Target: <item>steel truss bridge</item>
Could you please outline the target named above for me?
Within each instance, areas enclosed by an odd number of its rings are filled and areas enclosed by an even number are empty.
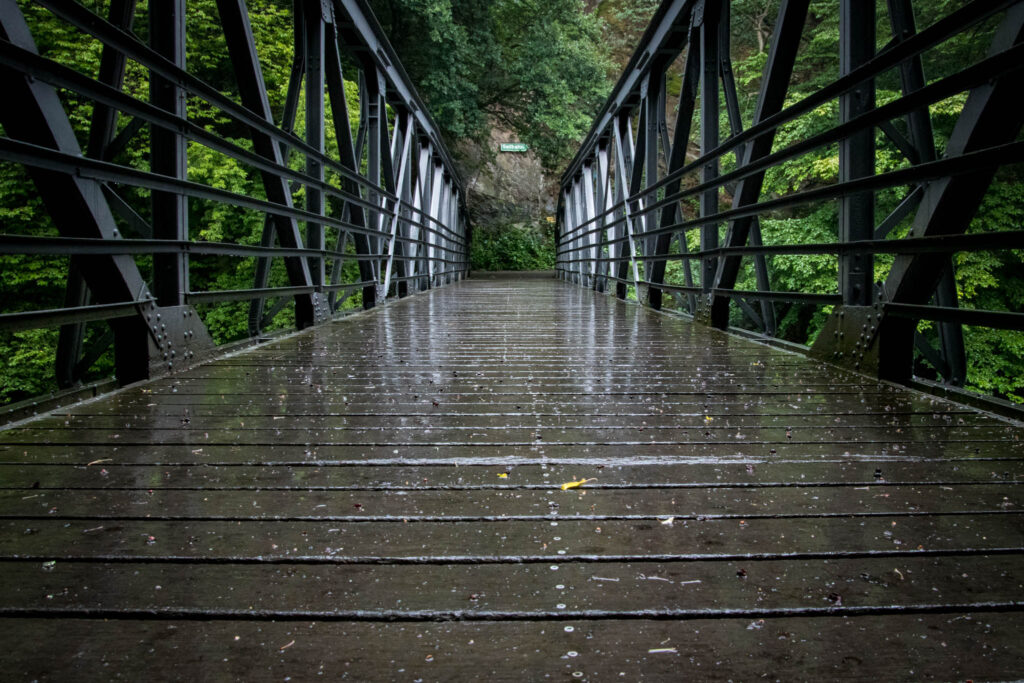
[[[566,279],[625,298],[628,290],[653,309],[662,309],[668,292],[676,310],[722,330],[741,320],[743,328],[772,339],[777,335],[776,303],[831,305],[830,321],[809,350],[813,355],[899,383],[913,382],[915,349],[937,372],[940,385],[961,387],[967,377],[963,325],[1024,330],[1022,313],[960,308],[955,279],[955,254],[1019,249],[1024,235],[1015,225],[987,235],[968,231],[998,167],[1021,161],[1020,131],[1024,115],[1011,104],[1019,75],[1022,10],[1013,3],[969,3],[919,33],[910,0],[886,0],[891,39],[878,51],[876,2],[840,2],[839,79],[795,103],[786,99],[811,4],[806,1],[782,2],[751,125],[744,128],[731,64],[729,3],[680,1],[663,3],[638,49],[562,181],[558,271]],[[926,51],[1005,12],[983,60],[929,83],[921,62]],[[826,202],[838,202],[837,240],[830,242],[785,244],[762,234],[761,219]],[[838,182],[771,197],[762,196],[765,174],[791,161],[829,147],[838,147]],[[776,255],[834,255],[839,263],[833,292],[773,291],[769,259]],[[837,123],[785,148],[774,143],[780,129],[823,106],[838,105]],[[968,97],[942,155],[937,151],[929,107],[962,93]],[[907,162],[894,171],[876,172],[876,129]],[[683,61],[672,136],[666,118],[667,81]],[[876,80],[895,73],[902,96],[883,103],[876,102]],[[905,189],[902,200],[876,221],[877,194],[891,188]],[[917,329],[919,321],[934,321],[939,330],[937,349]],[[884,281],[876,279],[877,255],[896,257]],[[756,290],[736,289],[743,268],[753,271]],[[693,125],[699,133],[698,159],[686,157]],[[666,282],[666,265],[681,264],[681,282]],[[893,230],[909,218],[910,232],[897,238]],[[730,134],[722,139],[720,117],[725,113]],[[688,248],[690,233],[700,236],[696,249]],[[700,202],[694,211],[687,211],[686,200]],[[723,189],[731,195],[731,206],[724,206]]]
[[[963,254],[995,253],[1013,263],[1024,243],[1020,225],[980,231],[971,225],[999,171],[1024,162],[1018,93],[1024,59],[1024,1],[966,0],[930,25],[917,27],[912,0],[839,0],[838,75],[800,100],[789,89],[808,27],[810,0],[780,0],[752,121],[744,122],[731,62],[732,6],[727,0],[664,0],[561,183],[556,277],[469,273],[466,190],[434,122],[364,0],[295,0],[287,95],[274,109],[259,16],[244,0],[215,0],[216,16],[190,16],[186,0],[0,1],[0,169],[27,205],[6,209],[0,235],[5,280],[23,282],[24,297],[1,304],[0,335],[52,329],[56,392],[6,408],[0,440],[0,662],[12,680],[351,678],[355,680],[1014,679],[1023,677],[1024,429],[1019,407],[969,392],[967,329],[1024,330],[1024,313],[973,308],[958,297],[956,265]],[[826,150],[838,150],[837,182],[768,195],[765,175]],[[819,291],[779,291],[773,265],[780,257],[834,257],[836,280]],[[834,240],[785,240],[771,231],[779,218],[831,203],[838,206]],[[219,36],[230,59],[229,89],[203,80],[187,59],[190,30]],[[937,78],[927,73],[929,51],[949,40],[978,41],[978,59]],[[783,338],[780,321],[794,306],[828,314],[824,328],[808,347]],[[951,98],[964,104],[945,146],[937,146],[932,109]],[[837,112],[812,134],[784,145],[789,126],[818,111]],[[218,233],[209,216],[242,217],[261,239]],[[241,341],[217,346],[211,329],[230,323],[245,331]],[[224,175],[198,173],[197,158],[212,159]],[[900,156],[891,170],[879,170],[881,153]],[[109,366],[114,379],[95,383],[96,368]]]

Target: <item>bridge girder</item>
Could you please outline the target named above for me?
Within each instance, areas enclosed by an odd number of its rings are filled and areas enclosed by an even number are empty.
[[[248,331],[258,341],[279,312],[292,305],[298,329],[331,319],[355,292],[367,309],[391,297],[455,281],[468,274],[468,232],[461,181],[436,127],[366,3],[361,0],[298,0],[295,5],[291,80],[280,123],[272,112],[245,0],[217,0],[218,14],[234,76],[236,100],[191,73],[185,60],[185,3],[181,0],[157,0],[140,9],[134,0],[112,0],[106,18],[79,4],[40,0],[52,21],[62,21],[102,47],[101,66],[95,79],[38,53],[22,11],[14,0],[0,0],[0,78],[24,107],[5,107],[0,115],[6,137],[0,138],[0,160],[25,166],[60,236],[0,234],[0,253],[70,258],[64,308],[0,312],[0,331],[63,325],[56,366],[62,387],[79,383],[113,338],[118,380],[125,383],[185,367],[214,347],[195,305],[249,302]],[[213,201],[238,212],[257,212],[265,218],[260,244],[204,242],[192,207]],[[239,193],[190,177],[189,154],[194,145],[250,170],[260,187]],[[195,258],[251,259],[253,287],[197,291],[189,263]],[[194,99],[249,136],[251,147],[238,144],[189,109]],[[88,147],[84,156],[71,122],[78,100],[91,104]],[[143,67],[151,94],[147,102],[123,87],[127,62]],[[354,136],[345,78],[359,83],[360,125]],[[149,126],[144,167],[124,158],[126,148],[139,149],[139,131]],[[85,345],[85,324],[107,320],[113,332]],[[148,16],[148,45],[131,31],[140,10]],[[301,137],[294,132],[300,99],[306,107]],[[358,281],[343,275],[343,265],[358,263]],[[339,158],[328,157],[327,135],[335,136]],[[323,129],[328,108],[333,115],[334,130]],[[57,90],[75,93],[75,99],[63,102]],[[282,274],[274,275],[276,261],[284,262]],[[301,171],[290,161],[299,156]]]
[[[966,378],[964,324],[1024,330],[1024,313],[959,309],[953,256],[959,252],[1024,246],[1024,230],[973,235],[967,229],[998,167],[1024,160],[1019,140],[1021,109],[1002,99],[1019,79],[1022,50],[1018,22],[1024,3],[973,1],[918,31],[911,0],[889,0],[878,17],[874,3],[840,2],[839,77],[817,92],[796,101],[788,94],[805,30],[808,0],[781,1],[750,125],[744,128],[730,63],[730,3],[717,0],[666,0],[659,8],[626,69],[562,179],[563,199],[586,187],[601,155],[611,150],[611,159],[596,181],[609,201],[590,210],[560,212],[558,266],[560,274],[585,273],[592,262],[612,274],[605,278],[573,277],[584,285],[604,287],[606,278],[615,281],[617,295],[657,308],[666,306],[715,327],[737,329],[776,341],[780,305],[788,310],[832,307],[832,319],[813,344],[817,356],[889,379],[914,383],[914,368],[927,361],[948,387],[962,386]],[[1002,22],[986,58],[930,82],[925,78],[922,55],[938,44],[995,18]],[[765,197],[764,176],[774,168],[828,145],[839,148],[838,183]],[[784,244],[763,233],[762,219],[825,201],[837,205],[836,238],[828,243]],[[774,256],[829,253],[836,258],[837,274],[833,291],[773,291],[771,266]],[[938,157],[928,106],[959,93],[968,99],[949,144]],[[776,141],[779,128],[821,107],[837,108],[839,122],[805,140],[779,147]],[[876,219],[878,191],[903,185],[910,189],[891,212]],[[882,172],[876,159],[875,144],[890,145],[907,160],[904,168]],[[876,79],[893,72],[902,96],[879,105],[874,96]],[[680,84],[674,126],[669,126],[662,86],[672,75]],[[895,264],[882,285],[875,256],[895,253]],[[875,31],[886,19],[893,34],[890,43],[877,52]],[[934,321],[937,347],[915,330],[921,320]],[[909,235],[896,239],[889,233],[916,212]],[[719,95],[723,95],[730,136],[721,139]],[[736,159],[728,173],[718,169],[728,156]],[[588,253],[590,236],[598,236],[598,253]],[[740,275],[756,287],[739,289]]]

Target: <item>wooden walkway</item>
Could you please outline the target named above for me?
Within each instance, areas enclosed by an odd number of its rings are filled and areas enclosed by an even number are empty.
[[[199,680],[678,680],[719,679],[1005,680],[1024,677],[1024,536],[1021,427],[975,411],[903,390],[551,280],[473,280],[418,296],[0,432],[0,670],[6,680],[194,679]]]

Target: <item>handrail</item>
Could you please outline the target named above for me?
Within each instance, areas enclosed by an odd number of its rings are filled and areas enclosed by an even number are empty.
[[[217,0],[219,28],[229,51],[222,56],[225,73],[234,70],[234,82],[208,81],[185,62],[185,0],[158,0],[140,8],[131,0],[113,0],[105,17],[78,3],[38,0],[45,12],[33,12],[33,27],[15,2],[0,6],[0,79],[9,85],[5,96],[20,103],[0,110],[0,173],[23,168],[32,179],[31,206],[50,214],[0,225],[0,257],[67,271],[64,301],[44,290],[0,298],[0,332],[61,326],[55,349],[56,385],[67,388],[97,376],[86,366],[102,356],[103,348],[86,348],[90,338],[106,344],[112,336],[94,333],[105,323],[111,325],[118,382],[124,383],[183,368],[216,348],[203,320],[223,302],[249,302],[249,315],[234,325],[255,342],[283,323],[274,317],[289,308],[299,329],[330,320],[357,301],[366,309],[393,298],[456,281],[468,275],[468,227],[463,184],[437,127],[364,0],[294,3],[293,67],[283,115],[273,116],[251,25],[266,18],[249,14],[244,0]],[[78,34],[83,45],[101,45],[102,56],[92,73],[77,55],[39,54],[31,31],[55,27]],[[232,183],[195,175],[192,149],[232,170]],[[324,98],[306,97],[307,130],[296,130],[300,88],[319,82]],[[359,84],[359,106],[348,106],[345,80]],[[206,207],[220,207],[215,214],[232,227],[202,223]],[[132,26],[148,18],[147,43]],[[325,136],[335,136],[339,155],[329,154]],[[323,130],[332,115],[337,126]]]
[[[1019,133],[1024,119],[1011,102],[1024,62],[1024,2],[973,0],[917,31],[912,0],[892,0],[882,21],[872,3],[840,0],[839,77],[802,97],[793,96],[799,45],[807,29],[808,0],[782,0],[752,119],[744,128],[732,76],[731,5],[727,0],[664,0],[585,141],[562,176],[557,221],[556,269],[561,278],[659,309],[666,308],[706,324],[804,344],[812,355],[890,380],[914,385],[921,377],[954,386],[971,385],[972,362],[963,339],[976,327],[1024,331],[1024,311],[993,309],[957,294],[956,254],[993,252],[1008,263],[1019,263],[1024,233],[1015,225],[971,226],[996,172],[1024,160]],[[839,159],[839,177],[769,195],[763,191],[766,173],[790,163],[828,155]],[[986,55],[926,81],[923,66],[926,54],[964,36],[982,36]],[[776,265],[803,254],[822,258],[818,280],[831,277],[834,285],[813,291],[775,291]],[[779,236],[773,226],[784,218],[792,224],[809,211],[835,211],[834,238]],[[836,107],[839,119],[788,146],[775,144],[776,132],[821,107]],[[939,158],[929,107],[957,96],[967,102]],[[823,325],[780,328],[780,319],[801,308],[825,313]],[[889,215],[873,218],[881,193],[910,189]],[[880,105],[874,102],[877,79],[897,80],[901,95]],[[888,168],[877,157],[876,146],[887,145],[906,159]],[[876,27],[889,25],[894,39],[875,52]],[[724,93],[730,136],[719,136],[720,93]],[[665,86],[678,72],[682,77],[677,104]],[[692,118],[699,153],[688,158],[687,151]],[[680,119],[672,126],[666,109],[674,108]]]

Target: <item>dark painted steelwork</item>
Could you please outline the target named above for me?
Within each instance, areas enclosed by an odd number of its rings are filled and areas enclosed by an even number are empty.
[[[6,137],[0,138],[0,160],[24,165],[56,226],[58,238],[0,234],[0,252],[71,257],[64,308],[0,313],[0,330],[62,325],[56,363],[60,386],[75,386],[110,343],[114,343],[118,380],[126,384],[159,371],[179,370],[213,347],[193,304],[249,300],[249,333],[259,339],[275,315],[294,302],[295,324],[301,328],[331,319],[344,301],[359,291],[365,309],[392,297],[457,281],[468,274],[468,242],[462,185],[435,126],[365,2],[361,0],[299,0],[295,3],[293,65],[283,115],[278,124],[270,107],[248,9],[244,0],[217,0],[218,18],[233,68],[238,101],[190,73],[185,58],[185,0],[156,0],[139,9],[133,0],[113,0],[105,18],[78,4],[43,0],[54,21],[62,21],[103,46],[100,70],[95,78],[39,55],[17,3],[0,2],[0,76],[8,96],[22,104],[0,111]],[[189,202],[216,202],[266,216],[260,245],[203,242],[197,235],[206,225],[189,225]],[[187,169],[188,145],[201,145],[259,176],[263,196],[248,196],[192,180]],[[204,255],[253,260],[253,288],[204,292],[190,283],[189,260]],[[194,99],[249,133],[251,148],[233,143],[188,114],[187,102]],[[58,88],[73,92],[93,107],[84,157],[69,122],[77,113],[58,98]],[[121,161],[125,144],[149,126],[148,169]],[[124,90],[125,65],[130,59],[148,72],[148,101]],[[345,91],[346,79],[358,81],[362,117],[355,141]],[[86,349],[84,321],[108,321],[114,335],[101,335]],[[151,209],[143,217],[123,198],[128,190],[149,200]],[[143,11],[149,44],[140,41],[131,30]],[[305,92],[305,129],[294,132],[299,102]],[[346,281],[341,266],[358,262],[358,280]],[[339,158],[326,156],[326,135],[336,136]],[[283,260],[284,279],[271,280],[274,259]],[[152,258],[152,277],[144,276],[136,260]],[[324,130],[327,109],[333,114],[334,130]],[[189,323],[178,331],[178,317]]]
[[[785,104],[810,5],[807,0],[781,1],[752,122],[744,129],[730,62],[730,3],[717,0],[664,0],[584,144],[562,177],[557,268],[560,277],[599,290],[612,280],[621,299],[629,295],[654,308],[668,307],[720,328],[754,330],[770,338],[777,334],[775,302],[837,306],[812,351],[818,356],[895,381],[912,382],[915,364],[924,358],[948,387],[962,386],[967,376],[962,326],[967,324],[1013,329],[1024,327],[1024,312],[964,310],[958,306],[954,267],[956,253],[1019,250],[1020,232],[1011,224],[994,233],[968,233],[968,227],[998,167],[1024,161],[1024,149],[1019,140],[1024,110],[1009,102],[1024,65],[1023,2],[970,1],[919,32],[910,0],[869,3],[846,0],[840,3],[839,77],[802,100]],[[839,179],[835,184],[766,197],[762,191],[766,171],[830,146],[839,150]],[[815,292],[772,292],[772,263],[775,255],[834,254],[838,273],[834,289]],[[761,218],[822,203],[837,203],[835,239],[789,245],[762,231]],[[986,20],[1000,25],[986,56],[929,82],[922,65],[922,55],[947,39],[967,36]],[[821,107],[835,107],[839,122],[803,140],[779,148],[775,137],[781,127]],[[928,106],[955,96],[968,98],[948,145],[938,156]],[[906,158],[908,166],[883,173],[875,159],[876,136]],[[874,215],[878,191],[908,186],[908,191],[890,215]],[[682,77],[675,124],[670,128],[661,84]],[[877,79],[895,79],[902,95],[880,105],[874,100]],[[895,264],[884,283],[876,282],[875,255],[895,253]],[[935,321],[938,348],[915,331],[922,320]],[[876,52],[876,26],[890,25],[893,39]],[[596,204],[573,202],[594,183],[601,193]],[[894,227],[909,219],[913,224],[907,237],[890,239]],[[721,139],[720,99],[724,104],[730,137]],[[686,243],[691,232],[699,234],[700,249],[692,250]],[[665,282],[670,262],[679,266],[672,282]],[[731,209],[719,206],[723,191],[732,197]],[[757,289],[737,288],[742,273]],[[695,141],[701,149],[696,159],[685,154]],[[733,170],[719,170],[727,156]]]
[[[150,42],[153,52],[171,63],[177,69],[185,71],[186,9],[184,0],[151,0],[148,9]],[[153,126],[150,130],[150,168],[153,173],[187,181],[187,140],[178,130]],[[180,241],[189,239],[188,202],[186,195],[178,192],[159,190],[152,192],[152,229],[154,238]],[[184,253],[153,255],[153,291],[159,305],[164,306],[184,305],[188,279],[188,259]],[[150,76],[150,102],[179,120],[187,120],[186,91],[173,81],[152,70]]]
[[[847,76],[869,62],[875,53],[876,3],[857,0],[840,0],[839,31],[840,35],[839,54],[840,76]],[[839,259],[839,287],[845,306],[863,306],[873,304],[874,263],[873,254],[843,254]],[[863,128],[841,139],[839,143],[839,184],[875,174],[875,132],[873,128]],[[839,201],[839,238],[842,243],[868,239],[873,235],[875,198],[873,192],[861,192],[842,196]],[[847,123],[875,108],[875,82],[869,79],[860,83],[839,97],[840,124]]]

